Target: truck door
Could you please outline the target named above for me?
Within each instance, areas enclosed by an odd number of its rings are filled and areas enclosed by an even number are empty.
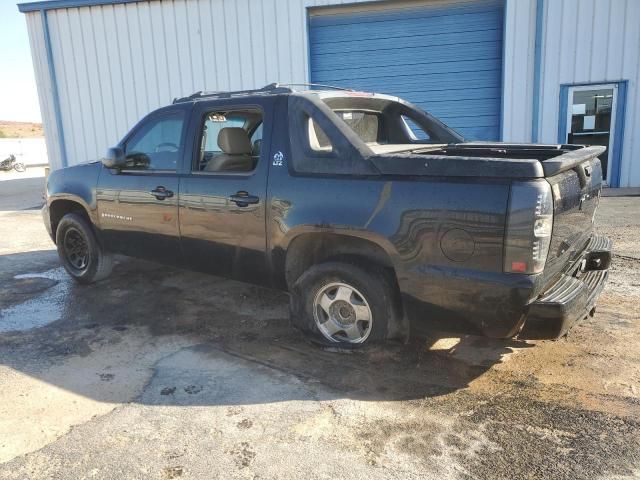
[[[179,182],[177,174],[184,151],[187,112],[181,105],[149,115],[141,121],[121,143],[127,159],[127,167],[119,171],[104,168],[99,178],[97,192],[97,203],[100,226],[107,248],[117,253],[169,263],[177,263],[180,249],[178,223],[178,196]]]
[[[196,136],[190,165],[180,181],[179,211],[182,251],[185,258],[191,268],[243,281],[259,284],[269,284],[269,278],[266,257],[265,207],[268,166],[269,141],[273,114],[273,99],[268,98],[260,101],[224,100],[201,102],[194,107],[192,126]]]

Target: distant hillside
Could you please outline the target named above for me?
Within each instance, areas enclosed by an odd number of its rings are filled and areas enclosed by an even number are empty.
[[[43,137],[44,135],[42,125],[41,123],[19,122],[6,121],[0,120],[0,138],[26,138]]]

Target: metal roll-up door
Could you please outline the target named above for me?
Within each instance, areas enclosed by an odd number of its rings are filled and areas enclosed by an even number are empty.
[[[431,112],[470,140],[500,140],[503,23],[504,1],[491,0],[486,1],[438,1],[422,4],[411,3],[407,4],[391,3],[317,9],[310,12],[309,28],[310,42],[310,74],[312,82],[398,95]]]

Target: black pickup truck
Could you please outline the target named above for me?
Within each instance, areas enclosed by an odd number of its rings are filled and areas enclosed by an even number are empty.
[[[542,339],[562,337],[575,322],[594,312],[596,300],[604,285],[610,263],[611,240],[595,234],[593,224],[602,186],[601,147],[468,142],[433,116],[398,97],[343,89],[300,90],[274,84],[258,90],[193,94],[146,116],[99,162],[81,164],[50,173],[43,219],[68,273],[80,283],[96,282],[110,275],[113,253],[129,255],[289,291],[292,323],[321,342],[360,345],[429,328],[504,338]]]

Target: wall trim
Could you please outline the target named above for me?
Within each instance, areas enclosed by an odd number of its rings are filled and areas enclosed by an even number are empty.
[[[539,142],[540,104],[540,98],[542,75],[542,46],[543,40],[544,18],[545,0],[536,0],[535,35],[534,60],[534,71],[532,104],[532,142],[536,143]]]
[[[500,102],[501,102],[500,109],[499,129],[500,135],[500,141],[504,141],[505,135],[504,129],[505,127],[505,108],[506,104],[505,99],[506,69],[506,43],[507,22],[509,5],[511,0],[504,0],[503,7],[502,43],[501,62],[501,69]]]
[[[58,140],[60,151],[60,155],[62,167],[68,167],[68,161],[61,113],[61,109],[56,75],[48,23],[47,10],[41,8],[41,19],[43,26],[43,32],[45,45],[45,49],[48,71],[52,94],[52,100]]]
[[[35,11],[49,10],[67,8],[90,7],[88,6],[107,5],[120,4],[142,2],[150,0],[52,0],[46,1],[40,1],[24,3],[21,3],[17,5],[20,12],[25,13]]]
[[[624,132],[626,113],[626,98],[628,86],[628,80],[618,81],[618,91],[616,117],[615,121],[616,131],[614,136],[614,140],[612,152],[611,179],[611,187],[620,187],[621,181],[621,175],[622,157],[624,137]]]

